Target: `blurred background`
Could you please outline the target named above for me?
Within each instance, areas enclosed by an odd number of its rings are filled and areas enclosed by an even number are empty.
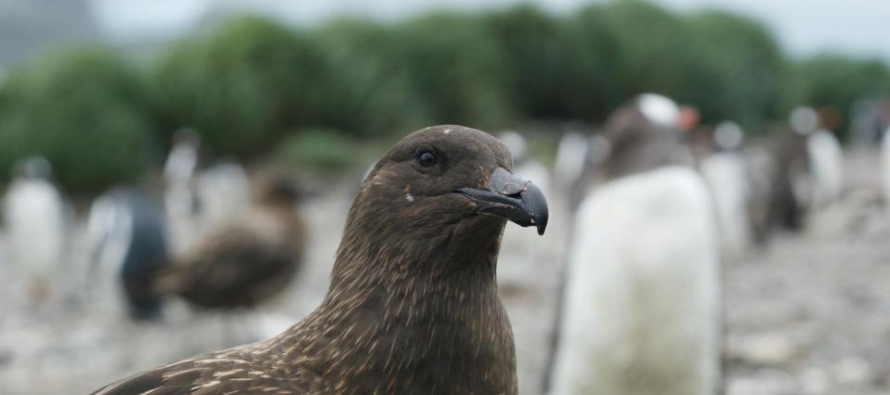
[[[575,208],[595,184],[596,140],[613,111],[650,91],[670,98],[684,110],[681,140],[703,174],[711,156],[732,151],[745,169],[731,198],[745,201],[715,218],[740,217],[744,235],[732,240],[721,225],[721,269],[724,377],[721,385],[727,394],[890,394],[890,297],[884,179],[880,147],[890,119],[890,37],[885,26],[890,6],[880,0],[823,1],[713,0],[603,1],[356,1],[294,2],[279,0],[0,0],[0,194],[4,195],[0,235],[0,394],[87,393],[114,379],[179,358],[272,336],[310,312],[322,300],[348,206],[367,169],[399,138],[424,126],[449,123],[482,129],[510,141],[517,167],[529,164],[527,177],[546,188],[554,215],[545,238],[506,234],[499,270],[500,286],[516,332],[522,394],[542,394],[573,230]],[[282,255],[276,263],[289,281],[276,296],[247,302],[251,309],[189,293],[198,277],[177,276],[177,298],[145,298],[146,283],[175,267],[238,253],[208,251],[228,234],[268,228],[280,229],[286,242],[249,239]],[[281,208],[281,189],[269,188],[270,172],[292,187],[288,218],[246,223]],[[717,130],[731,122],[739,142],[721,146]],[[788,136],[816,136],[818,130],[830,153]],[[721,199],[722,183],[708,182],[715,200]]]

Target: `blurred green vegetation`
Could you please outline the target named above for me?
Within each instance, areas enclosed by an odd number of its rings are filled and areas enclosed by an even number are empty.
[[[297,131],[278,146],[274,155],[278,159],[286,164],[298,167],[310,166],[324,170],[342,170],[350,168],[364,160],[370,161],[367,148],[359,142],[346,136],[341,132],[331,129],[310,128]]]
[[[367,141],[388,141],[422,126],[444,123],[462,124],[495,132],[536,122],[601,121],[617,106],[642,92],[659,92],[699,108],[706,124],[733,118],[754,134],[783,119],[795,105],[831,106],[845,116],[852,103],[862,97],[885,97],[890,89],[890,72],[883,62],[828,55],[799,60],[785,55],[768,29],[759,21],[725,12],[673,13],[644,1],[628,0],[588,5],[567,16],[555,16],[528,5],[480,14],[435,13],[390,25],[358,19],[335,20],[313,29],[298,29],[255,16],[236,17],[174,43],[148,62],[135,64],[114,51],[102,48],[84,48],[52,53],[11,70],[0,86],[0,178],[7,177],[13,162],[28,154],[44,154],[54,165],[60,181],[73,191],[94,191],[116,182],[133,180],[161,158],[174,130],[189,125],[200,132],[211,154],[251,159],[271,153],[294,165],[341,169],[362,163]],[[848,115],[839,125],[842,132],[849,123]]]
[[[783,81],[789,74],[788,65],[772,35],[761,23],[745,17],[721,12],[706,12],[687,18],[687,25],[691,31],[691,44],[692,57],[688,64],[696,70],[683,95],[679,95],[678,99],[695,104],[700,110],[704,122],[715,123],[728,119],[750,126],[762,126],[762,122],[783,118],[797,103],[790,102]]]
[[[856,101],[862,98],[886,97],[890,89],[890,69],[882,62],[876,60],[847,58],[839,55],[825,54],[798,62],[792,66],[794,79],[790,84],[791,102],[810,104],[815,107],[830,107],[840,112],[842,117],[838,131],[843,138],[848,133],[849,117],[846,113]]]
[[[0,167],[3,177],[7,177],[15,161],[29,155],[39,154],[45,156],[54,166],[54,172],[59,181],[71,189],[81,191],[96,191],[111,183],[134,179],[140,176],[148,163],[148,157],[154,144],[155,119],[142,75],[133,65],[113,52],[100,48],[83,48],[49,54],[34,62],[11,71],[3,89],[0,111]]]
[[[502,127],[513,115],[507,96],[506,76],[509,66],[500,47],[477,16],[441,13],[431,15],[396,25],[390,36],[390,66],[395,72],[405,71],[411,83],[408,87],[418,93],[420,116],[428,124],[462,124],[484,129]]]
[[[244,17],[227,23],[211,34],[189,39],[175,45],[159,61],[152,76],[154,95],[164,130],[169,133],[181,126],[189,126],[199,131],[208,147],[213,152],[244,158],[259,153],[277,140],[281,132],[315,116],[316,97],[325,93],[319,77],[325,70],[323,53],[308,34],[289,29],[271,21],[255,17]]]

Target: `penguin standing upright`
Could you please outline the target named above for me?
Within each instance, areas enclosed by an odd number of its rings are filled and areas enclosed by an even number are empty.
[[[752,229],[748,213],[749,200],[751,193],[745,159],[740,150],[744,136],[742,129],[736,124],[732,122],[723,122],[714,129],[713,139],[716,150],[702,159],[699,165],[700,172],[708,185],[714,201],[720,232],[721,247],[724,253],[733,256],[737,256],[745,251],[751,243]]]
[[[113,301],[112,308],[123,308],[133,319],[151,319],[160,317],[162,313],[162,298],[151,288],[158,273],[170,264],[170,255],[166,219],[162,204],[146,191],[133,187],[113,189],[101,195],[92,203],[88,220],[88,232],[91,252],[87,282],[88,294],[92,295],[91,304]]]
[[[70,269],[68,265],[71,248],[71,229],[73,221],[73,210],[60,191],[52,181],[52,167],[46,159],[41,157],[31,157],[18,163],[15,168],[15,173],[3,202],[3,217],[6,222],[8,238],[8,254],[14,275],[19,276],[23,279],[25,297],[32,303],[41,305],[50,300],[59,298],[69,291],[67,281]]]
[[[599,173],[603,179],[588,194],[578,209],[569,257],[559,330],[549,391],[553,395],[586,394],[608,394],[711,395],[716,392],[720,373],[720,294],[717,232],[713,209],[705,183],[691,165],[691,155],[682,143],[677,128],[679,110],[671,100],[657,95],[643,95],[633,103],[616,111],[606,124],[604,135],[610,142],[609,157],[601,163]]]

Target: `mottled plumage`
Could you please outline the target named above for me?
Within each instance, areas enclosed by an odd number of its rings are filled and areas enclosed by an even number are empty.
[[[489,134],[457,126],[440,126],[424,129],[403,139],[376,165],[362,185],[352,205],[331,277],[330,290],[321,305],[303,320],[273,339],[186,360],[145,372],[106,387],[94,394],[233,394],[238,393],[311,394],[517,394],[513,337],[508,318],[499,298],[495,280],[495,267],[505,218],[525,226],[535,225],[542,233],[547,221],[547,207],[538,188],[508,173],[512,162],[506,148]]]
[[[285,174],[278,174],[261,180],[253,208],[230,222],[223,223],[200,237],[187,254],[160,274],[155,281],[155,288],[159,294],[176,294],[194,305],[206,308],[231,308],[256,305],[283,290],[294,276],[302,260],[304,237],[303,221],[296,208],[299,193]]]

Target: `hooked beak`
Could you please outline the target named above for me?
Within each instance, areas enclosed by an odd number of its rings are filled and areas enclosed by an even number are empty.
[[[457,191],[477,204],[476,213],[503,217],[523,227],[536,226],[539,235],[543,235],[548,221],[549,211],[546,200],[541,190],[531,182],[514,175],[502,168],[498,167],[494,171],[490,178],[487,189],[462,188]]]

